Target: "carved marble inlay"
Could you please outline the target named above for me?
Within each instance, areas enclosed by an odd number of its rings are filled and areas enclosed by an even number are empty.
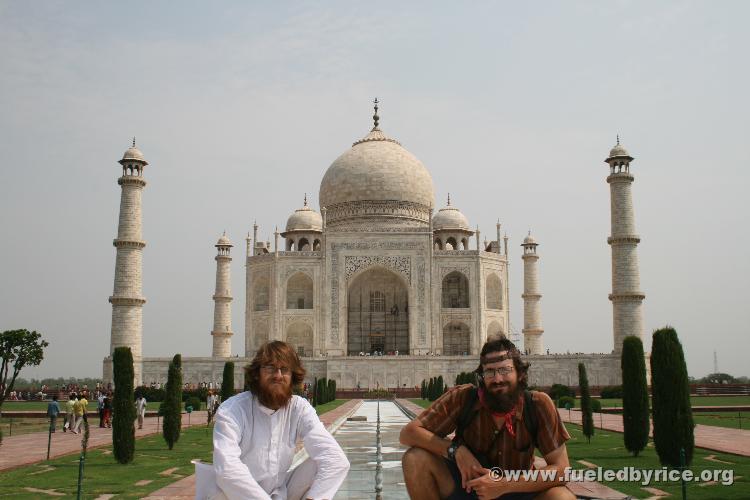
[[[452,272],[457,271],[461,273],[468,279],[470,278],[470,270],[468,266],[452,266],[450,267],[441,267],[441,281],[449,274]]]
[[[368,268],[375,265],[380,265],[396,272],[402,275],[406,279],[407,283],[411,283],[411,258],[408,256],[384,256],[375,255],[371,256],[345,256],[345,277],[347,281],[360,270]]]

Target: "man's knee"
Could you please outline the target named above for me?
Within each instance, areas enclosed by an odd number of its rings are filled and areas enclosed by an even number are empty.
[[[577,497],[565,486],[555,486],[545,491],[541,494],[536,497],[536,499],[541,500],[576,500]]]
[[[435,456],[425,449],[417,447],[411,447],[403,454],[402,461],[402,466],[404,470],[417,470],[424,467],[433,461]]]

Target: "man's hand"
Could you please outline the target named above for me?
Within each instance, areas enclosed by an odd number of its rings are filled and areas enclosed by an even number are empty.
[[[511,483],[507,481],[502,473],[497,477],[492,477],[490,470],[479,466],[475,466],[472,471],[477,477],[471,480],[466,484],[475,492],[480,500],[491,500],[511,491]]]
[[[455,454],[456,463],[461,475],[462,483],[462,487],[467,493],[470,492],[469,481],[485,474],[477,471],[484,470],[481,465],[471,452],[465,445],[460,445]]]

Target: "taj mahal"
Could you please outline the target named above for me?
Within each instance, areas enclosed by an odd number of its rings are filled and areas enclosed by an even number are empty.
[[[232,342],[235,334],[231,321],[232,292],[230,267],[233,245],[226,233],[216,242],[216,281],[211,353],[203,357],[183,357],[183,380],[190,383],[220,383],[225,361],[234,361],[236,386],[242,386],[242,369],[251,360],[258,346],[267,340],[284,340],[294,346],[303,360],[309,379],[328,377],[341,389],[415,387],[429,377],[443,375],[450,383],[459,372],[475,370],[482,345],[491,336],[512,335],[509,317],[508,237],[502,236],[499,219],[489,242],[448,198],[444,207],[435,211],[435,191],[429,170],[395,139],[380,129],[377,99],[372,129],[334,160],[323,176],[319,190],[319,212],[306,201],[289,216],[283,232],[275,231],[273,242],[259,240],[257,223],[245,240],[244,357],[232,357]],[[606,159],[611,199],[611,233],[608,239],[612,255],[613,344],[611,354],[548,354],[544,347],[544,330],[542,326],[538,243],[530,233],[523,239],[523,312],[522,347],[531,366],[530,385],[547,386],[557,383],[577,385],[579,362],[586,365],[591,385],[621,384],[620,355],[623,339],[631,334],[643,338],[642,301],[637,254],[639,239],[635,229],[631,190],[634,178],[629,169],[633,159],[618,140]],[[165,383],[170,356],[149,358],[142,353],[143,324],[142,267],[143,248],[141,199],[146,185],[144,174],[148,162],[134,142],[121,159],[121,197],[116,249],[110,352],[103,362],[103,380],[112,381],[111,354],[116,347],[129,346],[134,356],[136,384]]]

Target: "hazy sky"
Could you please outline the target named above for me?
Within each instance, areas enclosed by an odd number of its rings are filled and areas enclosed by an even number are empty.
[[[552,351],[609,352],[612,348],[609,204],[606,157],[618,134],[636,160],[631,166],[642,281],[647,349],[652,330],[669,323],[677,329],[693,376],[711,373],[716,349],[720,371],[750,376],[746,360],[749,326],[748,140],[750,133],[748,2],[325,2],[265,3],[233,2],[4,2],[0,2],[0,139],[3,164],[0,203],[1,329],[24,328],[40,330],[51,343],[42,367],[25,370],[21,376],[100,376],[102,358],[108,353],[117,222],[121,156],[134,135],[148,162],[144,199],[144,352],[147,356],[210,355],[216,240],[224,229],[233,241],[233,350],[241,355],[244,343],[244,237],[256,218],[264,240],[301,204],[305,191],[316,209],[320,179],[332,161],[371,128],[372,98],[381,99],[381,128],[417,156],[432,173],[438,209],[450,191],[453,203],[491,240],[499,217],[510,238],[511,324],[519,332],[523,326],[521,241],[530,227],[539,242],[544,342]]]

